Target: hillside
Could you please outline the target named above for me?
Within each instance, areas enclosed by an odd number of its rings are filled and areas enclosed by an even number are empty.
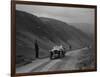
[[[39,47],[39,54],[40,58],[47,57],[49,56],[49,52],[48,52],[52,47],[56,45],[60,45],[62,44],[66,49],[67,50],[68,50],[68,46],[71,45],[73,50],[74,49],[85,47],[84,46],[89,44],[89,40],[86,34],[85,34],[78,29],[75,28],[71,26],[67,23],[57,20],[49,18],[38,17],[34,15],[24,12],[16,10],[16,54],[17,56],[20,55],[25,57],[29,59],[35,59],[35,53],[34,44],[35,40],[37,40]],[[20,63],[20,58],[16,57],[17,63]]]
[[[81,22],[77,23],[69,23],[72,25],[76,27],[76,28],[81,30],[82,31],[86,34],[87,34],[89,38],[94,38],[93,37],[94,33],[94,24],[84,23],[79,23]],[[90,28],[90,26],[91,26],[91,27]],[[91,39],[91,40],[92,40],[93,39]]]
[[[40,19],[47,25],[45,26],[49,26],[48,27],[51,31],[52,29],[53,35],[54,33],[57,38],[58,40],[59,38],[59,42],[56,43],[60,44],[61,42],[61,45],[63,41],[64,45],[67,45],[65,47],[70,44],[72,47],[72,49],[80,48],[85,46],[89,44],[90,43],[89,38],[87,35],[80,30],[72,26],[71,25],[61,21],[54,19],[41,17]]]

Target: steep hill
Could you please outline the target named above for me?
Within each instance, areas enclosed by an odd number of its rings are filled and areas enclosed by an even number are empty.
[[[72,26],[71,25],[61,21],[54,19],[41,17],[40,19],[44,22],[49,29],[52,30],[53,34],[57,37],[58,40],[59,38],[59,42],[58,43],[57,41],[58,45],[63,43],[62,42],[66,45],[66,44],[69,45],[69,43],[72,47],[72,49],[80,48],[89,44],[90,43],[89,38],[87,35],[80,30]]]
[[[71,45],[72,49],[82,48],[83,47],[88,44],[89,44],[89,40],[87,36],[88,35],[86,35],[78,29],[75,28],[66,23],[55,19],[39,17],[36,16],[28,13],[16,10],[16,53],[17,57],[19,55],[23,56],[27,58],[31,58],[35,59],[35,53],[34,44],[35,40],[37,40],[39,47],[39,54],[40,58],[46,57],[49,56],[49,52],[48,52],[53,46],[57,45],[61,45],[61,44],[68,50],[69,45]],[[17,63],[21,62],[20,61],[18,57],[15,59],[17,59]]]

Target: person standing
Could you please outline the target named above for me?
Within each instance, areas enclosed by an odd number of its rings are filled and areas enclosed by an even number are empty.
[[[38,58],[39,58],[39,47],[36,39],[35,42],[35,57]]]

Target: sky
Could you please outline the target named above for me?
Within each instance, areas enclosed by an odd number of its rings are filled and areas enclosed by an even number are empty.
[[[83,8],[69,7],[64,7],[50,6],[36,5],[29,5],[21,4],[17,4],[16,7],[17,10],[25,11],[29,13],[33,14],[39,17],[45,17],[57,19],[63,21],[67,23],[69,23],[73,25],[75,23],[80,23],[78,24],[82,23],[91,24],[87,26],[86,25],[84,26],[82,25],[81,27],[77,26],[75,27],[80,28],[83,30],[84,33],[86,28],[87,29],[86,33],[87,32],[93,33],[94,27],[94,12],[95,14],[94,9],[90,8]]]

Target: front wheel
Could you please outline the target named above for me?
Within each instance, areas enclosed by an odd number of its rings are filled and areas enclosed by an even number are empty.
[[[53,53],[51,51],[50,55],[50,59],[53,59]]]
[[[50,58],[51,60],[55,58],[53,57],[52,55]]]

